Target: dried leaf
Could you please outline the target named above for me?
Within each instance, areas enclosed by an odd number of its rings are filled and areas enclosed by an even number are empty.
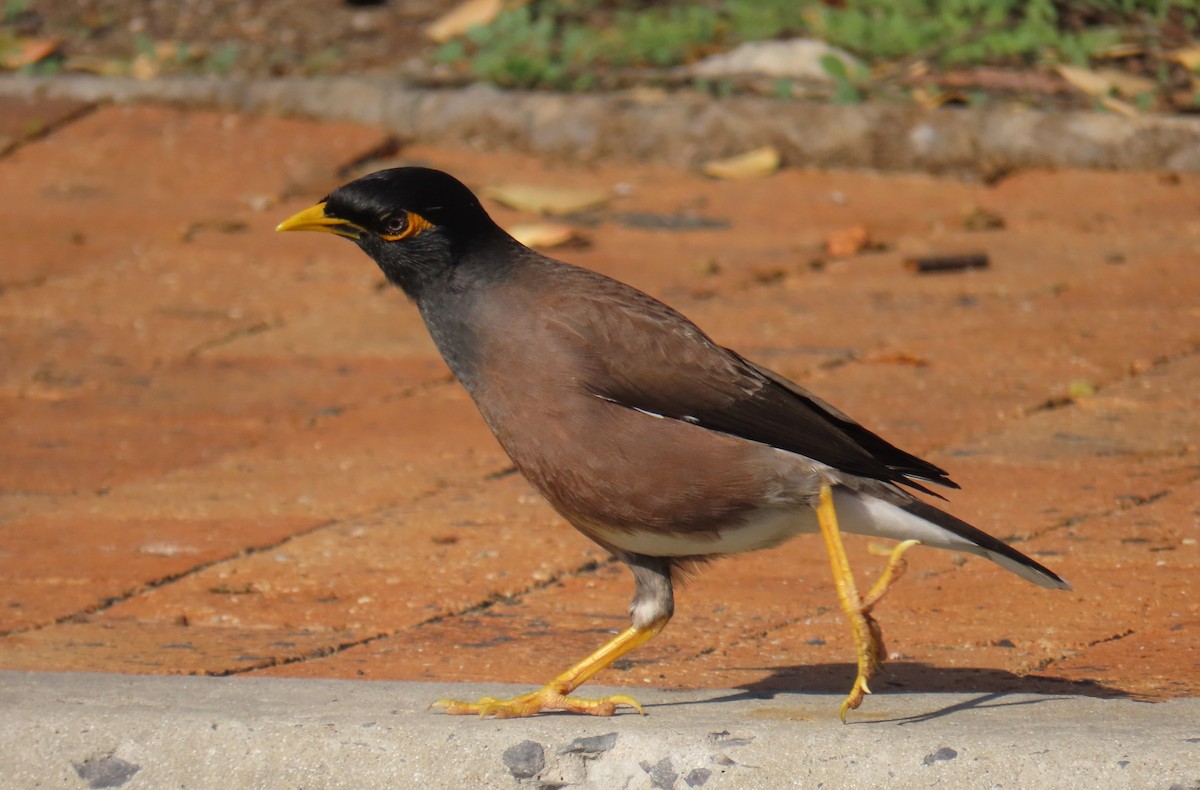
[[[60,45],[60,40],[45,38],[22,38],[12,46],[4,48],[3,57],[0,61],[0,66],[7,69],[16,69],[36,63],[56,53]]]
[[[1097,69],[1096,74],[1104,78],[1120,97],[1127,98],[1136,98],[1141,95],[1155,93],[1159,85],[1153,80],[1116,69]]]
[[[962,92],[942,90],[931,90],[918,86],[911,91],[911,96],[918,105],[926,109],[934,109],[949,104],[969,104],[969,96]]]
[[[976,207],[963,218],[963,229],[970,231],[982,231],[1003,229],[1007,226],[1004,217],[997,212],[981,207]]]
[[[1129,117],[1134,117],[1140,114],[1134,106],[1119,99],[1109,96],[1099,98],[1100,105],[1113,112]]]
[[[588,238],[570,225],[544,223],[516,225],[508,229],[509,233],[522,244],[533,249],[547,249],[564,246],[580,246],[588,244]]]
[[[207,48],[202,45],[190,44],[184,44],[180,42],[171,40],[155,42],[153,54],[156,59],[162,62],[196,62],[202,60],[210,54]]]
[[[82,72],[94,74],[100,76],[122,76],[128,73],[127,64],[120,60],[87,55],[74,55],[67,58],[63,66],[64,70],[70,72]]]
[[[1143,55],[1146,51],[1145,47],[1141,44],[1133,42],[1119,42],[1096,50],[1091,53],[1092,58],[1103,60],[1116,60],[1129,58]]]
[[[153,56],[145,54],[140,54],[132,61],[129,71],[130,75],[136,79],[141,80],[148,80],[153,79],[159,75],[160,67],[158,60]]]
[[[424,31],[427,37],[438,43],[444,43],[463,34],[473,27],[489,24],[498,14],[502,7],[502,0],[467,0],[429,24]]]
[[[187,243],[194,241],[197,236],[204,232],[214,232],[222,234],[233,234],[245,232],[248,228],[247,222],[235,218],[228,217],[194,221],[180,233],[180,241]]]
[[[1085,398],[1096,394],[1097,388],[1095,384],[1087,380],[1074,380],[1068,386],[1068,395],[1072,398]]]
[[[868,228],[861,224],[836,230],[829,233],[826,238],[826,249],[832,257],[849,257],[858,253],[868,246],[870,240]]]
[[[1190,71],[1195,71],[1200,70],[1200,45],[1186,47],[1169,53],[1165,58],[1180,64]]]
[[[882,351],[866,355],[861,358],[863,362],[882,364],[890,364],[914,367],[926,367],[931,364],[927,358],[906,351],[899,350],[895,351]]]
[[[1113,87],[1110,81],[1096,72],[1089,69],[1064,64],[1056,66],[1056,70],[1062,78],[1077,89],[1091,96],[1104,96],[1109,94]]]
[[[1066,65],[1060,65],[1055,68],[1065,80],[1080,91],[1097,98],[1102,106],[1111,111],[1128,116],[1135,116],[1139,113],[1136,108],[1114,97],[1113,93],[1121,92],[1121,87],[1113,80],[1114,70],[1097,71]],[[1121,82],[1126,89],[1134,89],[1133,76]],[[1150,83],[1150,91],[1157,87]]]
[[[597,190],[531,185],[512,184],[488,188],[485,193],[492,199],[510,208],[544,215],[559,216],[572,214],[598,208],[608,202],[609,198],[607,193]]]
[[[728,180],[743,180],[767,176],[777,171],[781,163],[780,152],[773,146],[767,145],[726,159],[711,161],[702,166],[702,172],[710,177]]]

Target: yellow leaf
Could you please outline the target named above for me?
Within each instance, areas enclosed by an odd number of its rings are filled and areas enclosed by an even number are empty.
[[[546,249],[570,245],[582,245],[587,243],[587,239],[576,229],[568,225],[546,223],[542,224],[524,224],[514,226],[508,229],[509,233],[522,244],[533,249]]]
[[[1190,71],[1195,71],[1200,70],[1200,46],[1192,46],[1177,50],[1167,54],[1167,59],[1173,61],[1182,65]]]
[[[128,72],[128,64],[116,59],[85,55],[74,55],[67,58],[63,66],[64,70],[70,72],[82,72],[105,76],[125,76]]]
[[[1075,88],[1091,96],[1104,96],[1110,93],[1113,87],[1112,83],[1103,76],[1089,69],[1067,65],[1057,65],[1056,70],[1060,76]]]
[[[911,90],[911,96],[918,105],[926,109],[933,109],[950,103],[959,104],[965,104],[969,103],[969,97],[962,92],[941,90],[933,91],[920,87]]]
[[[1100,105],[1111,111],[1127,117],[1134,117],[1139,115],[1138,110],[1133,106],[1119,99],[1108,96],[1104,96],[1099,99]]]
[[[425,35],[437,43],[444,43],[463,34],[473,27],[489,24],[497,15],[502,7],[502,0],[467,0],[429,24],[425,29]]]
[[[781,156],[775,147],[768,145],[726,159],[711,161],[703,165],[702,172],[710,177],[729,180],[740,180],[757,178],[769,175],[777,171],[781,164]]]
[[[132,62],[130,66],[130,75],[136,79],[141,80],[149,80],[157,77],[160,71],[160,67],[157,59],[152,56],[145,54],[139,54]]]
[[[1099,69],[1095,72],[1105,79],[1118,95],[1126,99],[1133,98],[1146,94],[1151,94],[1157,91],[1159,85],[1153,80],[1116,69]]]
[[[547,215],[558,216],[573,214],[600,207],[610,199],[607,193],[597,190],[531,185],[511,184],[488,188],[485,193],[492,199],[510,208]]]

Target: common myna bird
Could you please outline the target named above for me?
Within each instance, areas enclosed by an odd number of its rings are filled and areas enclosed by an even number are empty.
[[[610,716],[620,704],[642,710],[628,695],[583,700],[569,695],[607,666],[660,632],[673,614],[673,584],[685,569],[715,557],[776,546],[800,533],[822,532],[833,569],[838,596],[854,633],[858,674],[840,713],[858,707],[886,653],[871,611],[904,568],[903,553],[917,543],[980,555],[1041,586],[1070,589],[1059,576],[1005,543],[911,495],[907,489],[932,494],[920,481],[957,488],[943,469],[893,446],[810,392],[713,341],[689,319],[639,290],[594,272],[553,260],[522,246],[493,221],[469,188],[443,171],[406,166],[377,172],[343,185],[316,205],[282,222],[276,230],[319,230],[352,239],[414,303],[448,366],[470,394],[487,424],[518,469],[568,522],[629,566],[635,581],[630,627],[537,691],[508,700],[438,701],[447,712],[516,717],[551,709]],[[838,530],[899,540],[880,579],[864,597],[857,593]]]

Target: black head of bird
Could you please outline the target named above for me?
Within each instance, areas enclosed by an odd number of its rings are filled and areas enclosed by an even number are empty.
[[[277,230],[307,230],[329,232],[355,241],[378,265],[389,280],[415,299],[431,282],[444,278],[457,262],[467,257],[473,248],[493,244],[507,237],[490,218],[474,194],[458,180],[440,171],[416,166],[379,171],[360,178],[335,190],[313,207],[290,218],[278,226]]]
[[[596,700],[569,697],[571,691],[661,630],[674,612],[673,583],[681,570],[718,556],[771,547],[804,532],[822,534],[858,653],[858,674],[840,712],[858,707],[884,654],[878,627],[870,612],[903,568],[902,553],[917,543],[981,555],[1038,585],[1067,588],[1059,576],[1005,543],[914,496],[910,490],[930,493],[920,481],[956,488],[944,470],[894,446],[793,382],[715,343],[691,321],[656,299],[605,276],[544,257],[516,242],[493,222],[468,188],[447,174],[423,168],[398,168],[366,176],[339,188],[315,206],[283,222],[278,229],[327,231],[354,240],[416,303],[442,355],[471,395],[492,432],[526,478],[571,524],[627,564],[635,580],[631,627],[539,690],[510,700],[440,701],[447,712],[518,717],[553,708],[607,716],[620,705],[640,706],[624,694]],[[866,595],[858,595],[842,544],[840,530],[900,541],[879,581]]]

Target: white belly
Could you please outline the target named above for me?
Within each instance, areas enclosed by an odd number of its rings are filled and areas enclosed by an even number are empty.
[[[804,505],[762,508],[742,523],[736,523],[715,533],[636,533],[593,527],[588,531],[609,545],[628,552],[659,557],[677,557],[739,553],[774,547],[799,534],[818,532],[819,526],[815,509]],[[834,490],[834,502],[841,532],[898,540],[914,538],[934,547],[978,552],[978,547],[966,540],[886,502],[843,490]]]
[[[655,557],[680,557],[716,554],[734,554],[777,546],[799,533],[817,531],[816,512],[806,506],[791,509],[773,508],[760,510],[741,523],[731,525],[717,532],[699,533],[635,533],[591,527],[588,532],[594,532],[599,539],[620,550]]]

